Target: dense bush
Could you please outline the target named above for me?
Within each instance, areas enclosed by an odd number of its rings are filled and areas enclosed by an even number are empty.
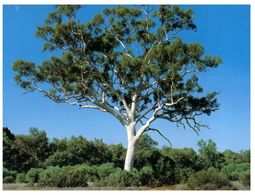
[[[198,143],[199,148],[198,151],[203,163],[203,167],[207,169],[207,168],[211,167],[220,168],[224,165],[224,157],[221,153],[217,151],[217,148],[216,143],[211,140],[207,140],[209,141],[207,142],[203,140],[200,140]]]
[[[40,169],[32,168],[27,172],[26,177],[26,181],[31,184],[37,183],[39,179],[39,175],[41,171],[42,173],[43,169]]]
[[[233,163],[231,163],[226,165],[220,170],[231,180],[238,180],[240,179],[240,175],[244,172],[250,169],[250,163],[243,163],[239,164]]]
[[[195,173],[195,170],[191,168],[187,167],[189,168],[176,168],[175,170],[175,174],[176,182],[179,183],[185,183],[187,182],[189,177]]]
[[[99,177],[99,179],[102,179],[108,176],[112,173],[116,171],[116,169],[113,163],[107,163],[103,164],[97,167],[97,173]]]
[[[175,169],[175,162],[170,158],[166,156],[159,156],[159,157],[155,163],[155,164],[152,165],[152,167],[154,171],[153,177],[153,181],[152,185],[154,186],[171,185],[176,184]]]
[[[68,166],[66,167],[61,167],[63,168],[57,167],[49,167],[40,173],[39,178],[39,184],[40,186],[57,187],[75,187],[80,186],[84,187],[87,186],[87,175],[76,167]]]
[[[154,172],[152,168],[153,167],[147,166],[143,167],[137,174],[134,170],[134,174],[138,175],[139,181],[139,185],[144,186],[150,186],[154,184],[154,175],[153,177]]]
[[[190,189],[197,190],[213,190],[220,189],[226,186],[228,186],[230,185],[228,180],[227,177],[216,169],[214,168],[210,168],[207,170],[203,170],[196,173],[191,176],[188,180],[188,186]]]
[[[250,187],[250,170],[243,172],[240,176],[240,180],[243,185],[249,187]]]
[[[15,136],[9,129],[4,127],[3,130],[3,145],[2,143],[3,149],[3,167],[7,168],[7,169],[19,171],[24,167],[19,163],[17,162],[20,162],[20,155],[19,148],[16,146],[15,141]]]
[[[87,177],[88,181],[93,182],[97,180],[98,179],[97,168],[97,167],[93,165],[94,166],[91,166],[87,164],[83,164],[79,165],[74,166],[80,171],[87,175]]]
[[[75,187],[79,186],[84,187],[88,185],[87,183],[88,177],[86,173],[75,167],[65,167],[62,172],[63,175],[64,173],[65,179],[63,182],[64,182],[64,186],[69,187]]]
[[[38,181],[40,186],[59,187],[64,187],[63,184],[64,179],[62,171],[62,168],[58,167],[51,167],[51,166],[49,167],[41,172],[40,171],[39,177],[39,181]]]
[[[70,165],[71,163],[71,158],[70,154],[66,151],[58,151],[52,155],[47,159],[45,160],[44,165],[47,166],[58,166],[62,167],[63,166]]]
[[[7,176],[3,178],[3,183],[14,183],[15,181],[15,177],[14,177],[10,175],[11,176]]]
[[[4,167],[3,170],[3,183],[14,183],[15,181],[15,177],[16,179],[17,172],[15,171],[10,170]]]
[[[109,151],[111,154],[111,162],[113,162],[114,163],[116,167],[120,167],[121,168],[123,167],[125,158],[126,150],[122,144],[112,144],[108,146]]]
[[[18,173],[16,177],[16,183],[26,183],[27,182],[26,179],[26,174],[24,173]]]
[[[98,181],[96,185],[101,186],[121,187],[136,186],[139,184],[139,179],[135,174],[122,170],[119,168],[117,168],[116,171],[115,171],[108,176],[99,181]]]

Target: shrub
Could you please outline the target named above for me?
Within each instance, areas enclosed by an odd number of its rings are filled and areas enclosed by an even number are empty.
[[[49,167],[40,173],[39,178],[39,185],[43,186],[54,187],[75,187],[80,186],[84,187],[87,186],[87,175],[76,167],[74,166],[69,166],[63,167],[61,168],[57,166],[58,167]]]
[[[63,178],[62,169],[59,167],[51,167],[51,166],[49,167],[41,172],[40,172],[39,176],[39,180],[38,182],[40,186],[58,187],[63,187]]]
[[[116,169],[116,171],[112,173],[107,177],[106,177],[98,182],[97,181],[97,185],[102,186],[122,187],[134,186],[138,186],[139,181],[137,177],[132,173],[128,172],[124,170],[118,169]]]
[[[196,173],[191,176],[188,180],[188,186],[190,189],[199,190],[197,189],[204,190],[211,190],[220,189],[225,186],[229,186],[230,185],[228,180],[227,177],[216,169],[214,168],[209,168],[207,171],[203,170]]]
[[[138,175],[135,177],[138,177],[139,181],[139,185],[144,186],[151,186],[153,183],[153,175],[154,171],[153,171],[152,167],[148,166],[143,167],[137,174],[134,170],[134,175]]]
[[[113,163],[105,163],[97,167],[97,173],[99,177],[99,179],[102,179],[108,176],[112,173],[116,171],[116,169]]]
[[[64,183],[63,187],[78,187],[76,186],[86,187],[87,185],[87,174],[85,174],[80,170],[74,167],[66,167],[62,169],[62,174],[64,174],[65,181],[62,182]]]
[[[175,169],[175,175],[177,184],[178,183],[185,183],[187,182],[189,177],[193,174],[194,174],[195,171],[191,168],[179,168],[179,167]]]
[[[14,183],[15,181],[16,176],[17,172],[15,171],[10,170],[4,167],[3,170],[3,183]]]
[[[47,159],[46,160],[44,164],[46,165],[44,166],[61,166],[59,167],[70,165],[71,163],[71,158],[70,154],[66,151],[58,151],[52,155]]]
[[[15,179],[13,176],[7,176],[3,178],[3,183],[14,183]]]
[[[38,183],[40,171],[41,173],[43,169],[40,169],[32,168],[27,172],[26,177],[26,181],[31,184]]]
[[[160,156],[153,167],[154,172],[153,176],[152,185],[157,186],[168,185],[172,185],[176,183],[175,172],[175,162],[170,158],[166,156]]]
[[[26,174],[24,173],[18,173],[16,177],[16,183],[26,183],[27,182],[26,179]]]
[[[240,175],[240,179],[241,183],[245,186],[250,187],[250,170],[249,170],[245,172],[244,172]]]
[[[98,178],[97,171],[97,167],[95,166],[90,166],[87,164],[83,164],[81,165],[76,165],[75,167],[85,175],[87,175],[88,182],[89,181],[93,182],[96,181]]]
[[[250,163],[242,163],[238,164],[234,163],[231,163],[226,165],[220,170],[231,180],[238,180],[240,179],[240,175],[244,172],[250,169]]]

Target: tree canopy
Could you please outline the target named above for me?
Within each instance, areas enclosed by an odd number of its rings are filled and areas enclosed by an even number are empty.
[[[198,78],[194,73],[204,71],[208,68],[217,67],[221,62],[220,58],[205,55],[203,47],[198,43],[187,44],[175,36],[182,30],[195,30],[196,26],[193,22],[193,13],[191,9],[183,10],[176,6],[161,5],[159,9],[151,13],[148,5],[144,8],[118,7],[111,9],[104,9],[103,14],[98,14],[89,22],[82,25],[75,16],[81,6],[57,6],[55,12],[49,14],[44,26],[38,27],[36,35],[45,40],[44,50],[53,51],[57,50],[62,52],[61,56],[54,56],[38,65],[27,61],[17,60],[13,67],[17,74],[15,79],[20,86],[28,90],[37,90],[53,100],[57,102],[69,103],[84,108],[89,107],[112,113],[116,117],[125,125],[131,120],[127,115],[127,111],[132,107],[132,101],[136,102],[134,121],[144,120],[148,111],[156,109],[158,104],[163,105],[162,113],[157,115],[158,118],[166,118],[172,121],[181,122],[182,120],[194,122],[193,128],[197,131],[199,126],[193,120],[193,115],[210,114],[219,107],[215,98],[216,93],[211,93],[203,97],[198,97],[193,94],[204,92],[198,83]],[[41,84],[49,84],[42,88]],[[120,112],[113,111],[117,107]]]

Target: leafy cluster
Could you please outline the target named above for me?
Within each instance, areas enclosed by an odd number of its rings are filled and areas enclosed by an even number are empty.
[[[157,108],[158,104],[162,105],[162,110],[157,113],[157,117],[181,124],[185,123],[197,132],[202,126],[194,119],[200,115],[205,114],[209,115],[219,107],[216,98],[217,93],[213,93],[203,96],[196,95],[204,91],[199,85],[196,73],[205,71],[209,68],[217,67],[221,62],[221,58],[205,55],[204,47],[196,43],[186,43],[177,37],[179,32],[185,30],[195,30],[196,26],[193,22],[194,15],[191,9],[184,10],[175,5],[146,6],[126,7],[120,6],[109,9],[104,9],[103,13],[95,15],[91,22],[81,23],[77,15],[80,10],[80,6],[66,5],[56,6],[56,11],[49,14],[44,26],[38,27],[36,35],[45,41],[43,50],[59,54],[37,65],[32,62],[17,60],[12,67],[16,72],[15,81],[23,88],[29,91],[38,91],[54,101],[84,107],[94,108],[111,113],[115,117],[124,125],[132,121],[144,123],[148,114]],[[131,117],[128,112],[135,102],[135,114]]]

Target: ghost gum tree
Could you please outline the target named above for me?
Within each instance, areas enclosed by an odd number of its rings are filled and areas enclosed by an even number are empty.
[[[152,126],[154,121],[158,119],[164,119],[175,124],[189,127],[198,133],[202,127],[207,127],[198,121],[198,117],[205,114],[209,115],[218,109],[218,104],[216,98],[217,92],[204,94],[203,89],[199,86],[196,74],[218,66],[221,62],[220,58],[204,54],[204,49],[200,44],[194,43],[188,44],[177,37],[179,32],[186,30],[195,30],[196,26],[193,22],[193,13],[191,9],[184,10],[177,6],[166,5],[156,6],[142,6],[116,7],[109,9],[104,9],[102,14],[96,14],[91,21],[84,23],[80,22],[79,18],[86,17],[86,10],[77,5],[56,6],[56,10],[47,17],[44,26],[38,27],[36,35],[46,41],[42,50],[54,52],[51,58],[37,65],[32,62],[20,60],[15,61],[13,68],[16,73],[15,80],[21,87],[30,92],[39,92],[50,99],[58,103],[66,103],[84,109],[89,108],[109,113],[117,119],[126,129],[128,143],[124,169],[128,171],[132,170],[137,142],[143,133],[151,130],[157,132],[166,139],[159,129]]]

